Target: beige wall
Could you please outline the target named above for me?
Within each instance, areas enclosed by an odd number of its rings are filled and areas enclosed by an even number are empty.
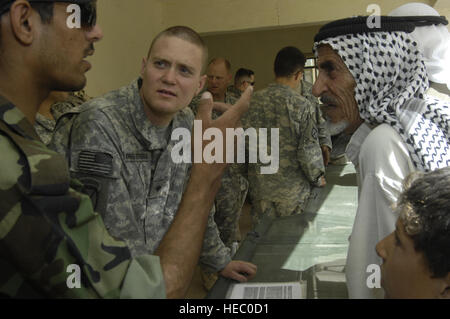
[[[381,8],[382,14],[386,14],[393,9],[403,4],[412,1],[404,0],[328,0],[188,0],[164,0],[164,25],[175,25],[180,24],[189,25],[199,32],[204,33],[212,33],[265,28],[277,26],[288,26],[323,23],[329,21],[354,15],[367,15],[367,8],[369,4],[377,3]],[[415,1],[433,5],[437,0],[415,0]]]
[[[252,69],[256,74],[256,89],[264,88],[269,83],[273,80],[273,62],[277,53],[282,47],[289,46],[296,46],[306,54],[312,53],[313,37],[321,26],[311,26],[300,28],[285,28],[277,30],[238,33],[212,36],[206,36],[205,40],[208,46],[210,53],[210,58],[218,56],[223,56],[229,59],[232,65],[232,69],[233,75],[238,68],[243,67]]]
[[[104,34],[103,40],[96,44],[96,54],[90,59],[93,63],[93,68],[87,73],[88,81],[86,90],[89,95],[93,96],[97,96],[127,84],[139,75],[142,58],[147,52],[152,39],[157,33],[163,29],[162,14],[163,9],[162,0],[98,0],[98,11],[99,15],[98,20]]]
[[[272,80],[272,64],[277,51],[287,45],[297,46],[306,53],[311,52],[312,40],[320,25],[331,20],[358,14],[367,14],[366,9],[369,4],[378,3],[384,15],[396,7],[411,1],[403,0],[237,0],[98,0],[99,22],[105,34],[104,39],[96,45],[96,54],[90,59],[95,67],[88,73],[87,93],[93,97],[127,84],[138,76],[142,58],[146,53],[153,37],[160,31],[169,26],[176,25],[187,25],[204,35],[212,56],[224,56],[230,59],[233,65],[233,73],[240,65],[254,69],[257,74],[257,88],[261,88]],[[433,5],[443,15],[450,16],[450,0],[413,0]]]

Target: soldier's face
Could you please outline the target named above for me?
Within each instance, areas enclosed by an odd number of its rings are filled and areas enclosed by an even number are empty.
[[[72,91],[77,91],[82,89],[86,83],[86,78],[85,73],[91,68],[91,64],[85,59],[94,53],[94,43],[100,40],[103,36],[100,27],[96,25],[90,28],[85,27],[77,28],[69,28],[67,21],[72,13],[67,11],[68,3],[54,3],[53,18],[49,24],[38,23],[39,33],[39,37],[36,43],[39,60],[38,66],[40,75],[48,74],[47,80],[51,90]]]
[[[141,90],[141,96],[149,114],[150,120],[169,122],[178,111],[188,106],[194,96],[198,94],[204,85],[206,77],[201,75],[203,59],[203,49],[185,40],[172,36],[161,36],[154,44],[148,58],[144,58],[141,73],[143,84]]]
[[[353,128],[359,126],[360,122],[359,112],[355,98],[355,91],[356,83],[352,75],[338,54],[328,45],[323,45],[318,48],[318,59],[319,75],[313,87],[312,93],[317,97],[320,97],[323,104],[323,111],[330,119],[332,123],[347,123],[349,128]]]
[[[207,69],[207,88],[213,95],[220,96],[224,95],[229,84],[231,79],[231,75],[228,71],[225,64],[222,62],[218,62],[209,65]]]

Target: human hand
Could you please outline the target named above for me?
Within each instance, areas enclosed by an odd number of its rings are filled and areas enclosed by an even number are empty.
[[[228,278],[233,279],[240,282],[246,282],[251,279],[256,275],[257,270],[257,266],[251,263],[242,261],[235,261],[233,260],[221,271],[218,273],[222,276]]]
[[[325,166],[329,166],[328,165],[330,161],[330,153],[331,149],[327,146],[326,145],[322,145],[321,147],[324,163]]]
[[[196,120],[200,120],[202,124],[202,132],[197,132],[194,128],[193,140],[192,145],[195,159],[195,152],[201,153],[201,163],[194,163],[192,172],[201,171],[198,175],[202,175],[204,179],[210,179],[213,181],[219,179],[227,166],[226,161],[226,156],[227,142],[234,144],[234,137],[232,141],[226,141],[227,136],[226,131],[227,128],[235,128],[239,126],[242,115],[248,110],[253,89],[252,87],[249,87],[242,95],[240,99],[232,106],[227,106],[228,108],[221,116],[214,120],[212,118],[212,113],[213,105],[212,95],[208,92],[203,93],[202,98],[199,103]],[[204,133],[209,129],[219,130],[222,134],[223,140],[223,159],[222,163],[214,163],[206,164],[203,158],[203,151],[210,142],[203,139]],[[202,145],[196,145],[195,140],[202,140]],[[201,137],[196,136],[196,134],[201,134]]]

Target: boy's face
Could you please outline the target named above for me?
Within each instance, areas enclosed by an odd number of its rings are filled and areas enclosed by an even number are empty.
[[[424,254],[415,250],[413,239],[406,233],[402,220],[399,218],[396,224],[396,230],[377,244],[376,249],[377,253],[383,260],[381,267],[382,283],[385,293],[385,297],[394,299],[403,298],[442,298],[442,279],[433,278],[426,262]]]

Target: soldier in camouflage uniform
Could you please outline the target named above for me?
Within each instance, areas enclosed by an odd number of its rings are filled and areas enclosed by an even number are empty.
[[[125,244],[109,235],[99,214],[95,213],[88,196],[82,194],[83,184],[69,178],[69,171],[63,157],[48,149],[40,140],[33,127],[38,107],[50,92],[56,90],[80,90],[86,83],[85,73],[91,66],[82,59],[93,52],[93,43],[102,38],[102,33],[95,21],[95,2],[87,0],[72,0],[81,7],[81,28],[68,28],[66,23],[68,3],[18,0],[0,0],[0,14],[2,21],[0,51],[0,147],[3,167],[0,176],[0,297],[32,298],[39,297],[82,298],[162,298],[168,296],[181,298],[185,295],[199,257],[206,221],[219,185],[218,181],[227,165],[221,164],[194,164],[177,216],[154,256],[142,255],[132,258],[130,251]],[[211,121],[207,115],[213,101],[202,100],[200,116],[205,128],[214,127],[223,131],[225,127],[235,127],[236,121],[248,107],[249,91],[234,108],[216,121]],[[42,54],[42,47],[50,54]],[[76,287],[78,274],[80,287]],[[182,232],[187,227],[192,231]]]
[[[0,70],[0,150],[2,156],[2,168],[0,176],[0,297],[33,298],[51,297],[66,298],[160,298],[165,296],[165,288],[159,257],[147,255],[132,258],[125,244],[111,237],[107,232],[100,216],[93,211],[89,198],[78,191],[82,185],[71,179],[64,158],[50,150],[41,142],[33,127],[37,106],[43,101],[30,94],[24,97],[24,92],[38,92],[43,97],[56,88],[51,86],[59,79],[47,71],[51,68],[39,72],[39,80],[22,72],[18,78],[8,67],[13,64],[17,72],[17,65],[28,71],[33,67],[24,63],[24,54],[29,58],[38,53],[28,46],[19,45],[17,39],[24,40],[22,24],[33,31],[33,44],[39,47],[42,34],[36,35],[45,23],[53,30],[63,31],[66,37],[71,38],[72,43],[57,44],[57,47],[70,46],[73,57],[82,56],[85,48],[102,37],[101,30],[94,25],[80,29],[67,29],[65,22],[67,4],[33,4],[33,10],[27,1],[0,1],[2,18],[15,27],[11,32],[2,27],[2,44]],[[57,69],[67,85],[80,88],[85,81],[84,74],[86,70],[80,59],[69,65],[78,72],[69,73]],[[70,265],[78,265],[80,287],[70,289],[68,283]],[[53,63],[67,53],[52,46],[54,50],[50,56]],[[46,22],[41,16],[51,10],[53,20]],[[46,47],[55,43],[46,38]],[[27,21],[22,21],[25,12]],[[49,63],[44,58],[40,63]],[[16,105],[7,100],[16,101]],[[44,90],[42,85],[49,85]],[[83,1],[72,1],[79,4]],[[34,86],[39,82],[39,88]],[[33,23],[27,20],[32,18]]]
[[[198,79],[206,79],[201,74],[203,50],[201,46],[188,42],[178,33],[183,27],[164,31],[153,43],[141,72],[142,77],[128,85],[84,104],[77,112],[69,113],[61,118],[50,147],[66,155],[73,176],[81,180],[88,188],[96,210],[100,212],[108,229],[113,236],[124,239],[130,248],[132,256],[155,252],[172,224],[178,210],[190,172],[191,163],[175,163],[172,157],[172,150],[179,141],[170,139],[174,130],[183,128],[191,132],[194,119],[193,113],[187,106],[194,94],[200,90],[204,82],[195,82],[194,72],[198,72]],[[230,251],[221,240],[211,211],[203,243],[203,247],[200,262],[212,272],[220,272],[224,276],[236,278],[237,273],[248,269],[247,263],[231,260]],[[189,56],[181,51],[195,52]],[[239,280],[247,279],[240,275]]]
[[[216,213],[214,218],[219,230],[220,236],[225,245],[231,249],[234,253],[237,247],[232,245],[240,240],[239,222],[240,214],[246,198],[248,189],[248,183],[243,170],[246,166],[238,163],[229,165],[222,178],[221,186],[215,200]],[[231,67],[230,62],[223,58],[215,58],[208,64],[207,71],[207,82],[206,89],[213,94],[214,102],[223,102],[229,105],[234,105],[239,98],[242,92],[239,92],[239,95],[233,94],[226,90],[228,84],[231,77],[230,71]],[[195,96],[189,107],[195,112],[199,101],[199,96]],[[214,109],[213,114],[213,118],[218,117],[224,109]]]
[[[331,138],[330,133],[327,126],[327,122],[324,118],[320,107],[318,99],[312,93],[312,84],[308,82],[302,81],[300,87],[300,94],[306,98],[313,106],[315,111],[315,115],[318,131],[319,141],[322,151],[325,166],[327,166],[330,160],[330,154],[332,147],[332,142]]]
[[[81,98],[73,93],[55,91],[50,93],[49,97],[42,103],[38,112],[36,115],[35,129],[38,135],[44,144],[48,145],[52,138],[56,125],[56,121],[65,113],[66,113],[75,107],[84,103],[87,99]]]
[[[323,177],[325,169],[318,139],[318,133],[314,110],[309,102],[297,92],[300,83],[305,62],[305,56],[295,47],[286,47],[279,52],[275,61],[275,83],[270,84],[267,88],[255,93],[252,99],[250,110],[243,119],[244,127],[257,129],[264,128],[269,132],[274,128],[279,128],[279,171],[274,174],[261,174],[262,163],[248,164],[249,191],[252,202],[252,217],[255,226],[266,215],[279,217],[301,213],[309,197],[311,186],[323,186],[325,182]],[[271,147],[267,146],[270,153]]]
[[[241,68],[236,72],[234,79],[234,85],[232,85],[228,86],[226,93],[227,96],[231,96],[237,100],[246,89],[249,85],[250,85],[254,86],[255,82],[255,78],[254,73],[252,70]]]

